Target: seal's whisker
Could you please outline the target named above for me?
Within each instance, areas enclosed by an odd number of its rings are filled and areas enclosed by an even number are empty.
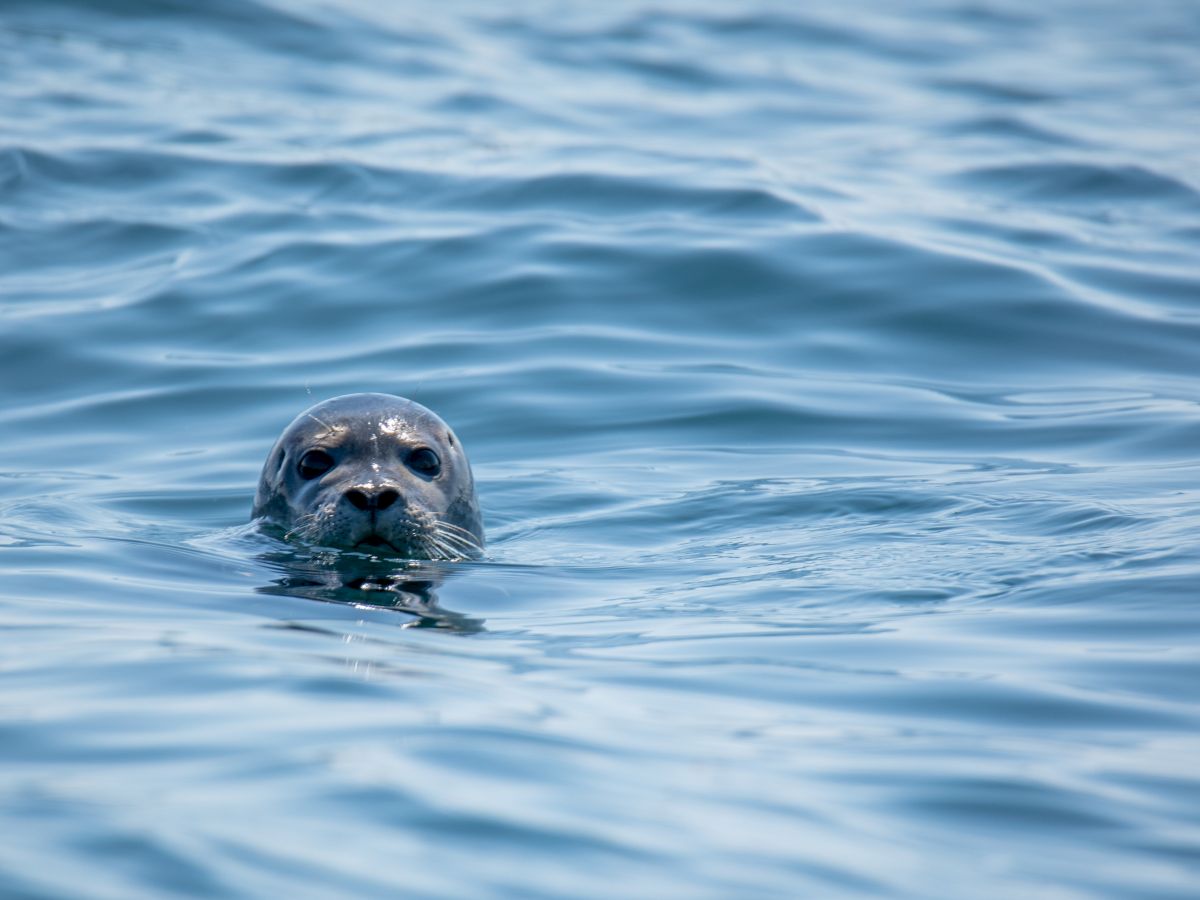
[[[426,541],[429,546],[438,550],[446,560],[462,560],[478,554],[478,545],[474,544],[464,545],[460,542],[451,540],[454,536],[436,532],[426,535]]]
[[[470,538],[444,530],[440,526],[436,525],[432,528],[432,533],[436,535],[446,543],[470,547],[478,547],[478,543],[474,540]]]
[[[454,552],[432,536],[426,535],[422,543],[422,548],[429,559],[434,560],[454,560],[457,556]]]
[[[430,559],[437,561],[454,561],[460,558],[458,554],[456,554],[449,550],[439,546],[430,553]]]
[[[291,539],[295,537],[302,539],[306,539],[310,538],[316,529],[318,513],[314,512],[303,515],[295,522],[294,527],[285,534],[285,539]]]
[[[477,539],[468,532],[461,534],[445,529],[442,523],[437,523],[434,527],[434,532],[442,543],[466,552],[470,555],[476,555],[482,551],[482,547]]]
[[[468,529],[441,517],[435,517],[435,523],[438,528],[445,533],[450,533],[458,535],[474,543],[478,543],[478,537]]]
[[[427,534],[426,538],[429,542],[440,548],[452,551],[458,548],[459,545],[448,536],[435,529]]]
[[[472,532],[465,528],[447,520],[439,517],[436,520],[438,526],[446,531],[458,533],[474,543],[479,540]]]

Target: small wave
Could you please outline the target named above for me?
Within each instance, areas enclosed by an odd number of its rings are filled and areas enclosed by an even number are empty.
[[[564,213],[601,215],[687,214],[726,217],[778,218],[804,223],[819,222],[819,217],[798,203],[763,187],[705,186],[674,184],[662,178],[634,177],[587,173],[570,173],[499,181],[470,192],[468,197],[472,207],[513,211],[542,208],[560,208]]]
[[[1084,142],[1060,129],[1054,129],[1041,124],[1036,124],[1028,119],[1019,115],[985,115],[968,118],[953,124],[947,128],[947,133],[954,135],[979,136],[1006,142],[1019,142],[1047,146],[1079,146]]]
[[[964,185],[998,193],[1007,198],[1066,205],[1095,206],[1138,203],[1165,205],[1194,212],[1200,211],[1200,193],[1188,183],[1137,164],[1104,164],[1080,162],[1014,164],[970,169],[957,176]]]

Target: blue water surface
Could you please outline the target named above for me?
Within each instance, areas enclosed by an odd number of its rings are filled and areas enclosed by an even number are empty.
[[[1192,0],[930,0],[836,4],[680,2],[394,4],[313,0],[11,0],[0,11],[0,890],[4,898],[250,897],[589,898],[1196,898],[1200,889],[1200,18]],[[278,431],[308,404],[354,390],[413,396],[452,423],[473,458],[490,543],[483,561],[422,565],[292,547],[246,524],[258,470]]]

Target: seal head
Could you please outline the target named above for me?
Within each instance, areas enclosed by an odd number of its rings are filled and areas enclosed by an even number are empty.
[[[483,550],[484,534],[469,461],[454,433],[437,415],[414,401],[388,394],[362,393],[333,398],[304,411],[284,430],[268,456],[258,483],[252,515],[287,529],[287,535],[315,545],[389,553],[417,559],[460,559],[478,556]]]

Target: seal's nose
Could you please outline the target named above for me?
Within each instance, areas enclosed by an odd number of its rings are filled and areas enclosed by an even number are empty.
[[[372,488],[353,488],[346,491],[344,495],[350,504],[362,511],[374,510],[379,511],[385,510],[396,502],[400,496],[397,490],[390,488],[383,488],[376,490]]]

